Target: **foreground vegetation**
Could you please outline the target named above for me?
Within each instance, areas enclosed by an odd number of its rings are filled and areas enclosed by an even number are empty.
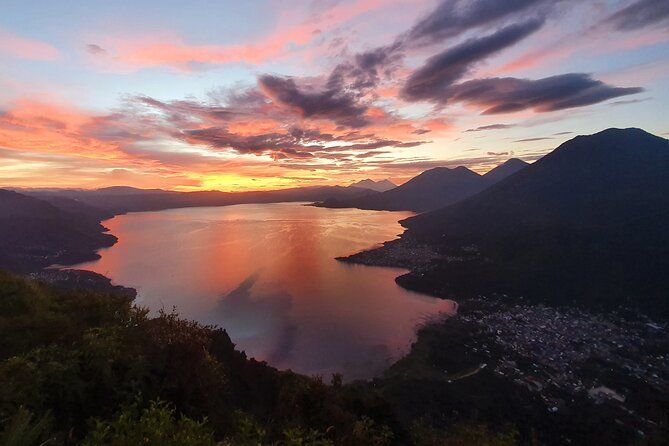
[[[58,291],[43,284],[0,272],[0,444],[17,446],[71,444],[94,445],[313,445],[513,445],[517,443],[515,431],[491,432],[484,426],[466,423],[441,431],[420,420],[399,421],[393,406],[379,394],[364,385],[342,385],[340,376],[333,376],[331,384],[289,372],[280,372],[237,351],[224,330],[181,319],[175,314],[162,313],[157,317],[149,317],[147,310],[134,306],[130,297],[81,291]]]

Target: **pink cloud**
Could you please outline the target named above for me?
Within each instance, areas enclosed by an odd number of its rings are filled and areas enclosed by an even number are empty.
[[[256,65],[271,60],[281,59],[301,50],[306,50],[307,46],[313,43],[319,35],[332,30],[359,16],[389,4],[393,0],[360,0],[350,3],[340,3],[314,16],[299,19],[290,13],[279,14],[277,30],[253,42],[239,44],[223,45],[208,44],[200,45],[188,43],[180,36],[167,33],[161,36],[141,36],[133,38],[113,38],[101,39],[102,46],[95,44],[88,45],[106,49],[105,51],[92,53],[91,56],[109,58],[124,68],[137,69],[159,66],[168,66],[189,72],[194,64],[222,64],[244,62]]]
[[[15,57],[32,60],[40,60],[45,61],[54,60],[59,57],[59,51],[53,46],[47,43],[22,37],[0,29],[0,52]]]

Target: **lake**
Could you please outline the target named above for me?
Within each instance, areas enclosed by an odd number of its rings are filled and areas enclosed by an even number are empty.
[[[340,262],[334,258],[377,246],[381,242],[395,238],[403,231],[397,220],[408,217],[410,213],[317,208],[297,203],[277,203],[177,209],[121,215],[103,222],[120,241],[112,247],[99,251],[101,259],[74,266],[104,274],[115,283],[136,288],[138,292],[137,304],[154,311],[175,309],[183,317],[223,327],[241,350],[280,369],[291,369],[300,373],[328,376],[334,372],[341,372],[346,380],[369,378],[378,374],[408,351],[420,324],[455,311],[455,302],[430,297],[402,289],[393,280],[405,270],[354,265]]]

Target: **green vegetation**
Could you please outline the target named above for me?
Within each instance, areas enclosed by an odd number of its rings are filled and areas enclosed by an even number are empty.
[[[58,291],[42,284],[0,272],[0,445],[41,445],[204,445],[243,446],[272,445],[291,446],[433,444],[437,435],[455,445],[474,444],[507,445],[516,437],[500,436],[476,425],[449,433],[429,430],[427,425],[418,435],[410,425],[399,421],[391,404],[365,384],[342,385],[340,376],[334,376],[331,384],[289,372],[280,372],[237,351],[224,330],[181,319],[175,314],[162,313],[156,317],[149,317],[148,312],[133,305],[129,296],[77,291]],[[485,437],[488,443],[481,443],[476,435]]]

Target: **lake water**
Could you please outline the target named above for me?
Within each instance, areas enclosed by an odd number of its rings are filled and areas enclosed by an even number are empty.
[[[454,312],[455,303],[407,291],[397,286],[393,279],[404,270],[345,264],[334,259],[394,238],[403,230],[397,222],[410,213],[317,208],[294,203],[278,203],[178,209],[118,216],[104,223],[119,240],[113,247],[100,251],[101,259],[76,266],[106,275],[116,283],[138,289],[137,303],[154,311],[176,309],[181,316],[224,327],[238,347],[249,355],[281,369],[326,376],[334,372],[341,372],[346,380],[373,377],[408,351],[418,325],[441,314]]]

